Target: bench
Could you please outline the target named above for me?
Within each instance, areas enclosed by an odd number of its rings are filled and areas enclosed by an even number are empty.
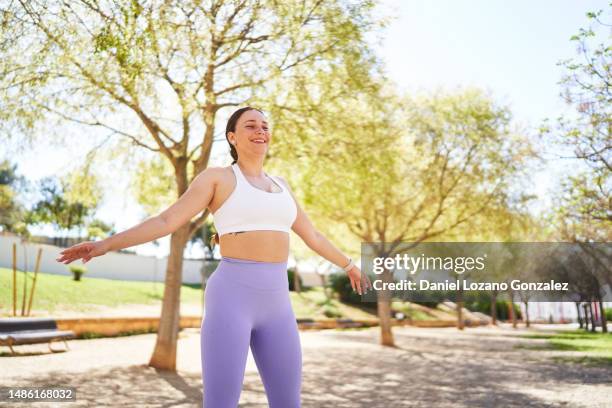
[[[75,333],[70,330],[58,330],[56,320],[49,318],[2,318],[0,321],[0,345],[4,345],[9,347],[13,355],[15,355],[13,345],[20,345],[42,343],[48,342],[49,350],[55,352],[60,350],[53,350],[51,346],[51,342],[63,340],[67,351],[69,348],[66,339],[70,339],[75,338]]]

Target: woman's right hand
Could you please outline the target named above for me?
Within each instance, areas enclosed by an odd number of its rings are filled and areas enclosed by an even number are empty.
[[[63,263],[68,264],[75,260],[83,258],[83,263],[85,263],[94,257],[103,255],[107,253],[109,249],[107,241],[104,240],[100,241],[86,241],[72,246],[60,252],[61,256],[55,260]]]

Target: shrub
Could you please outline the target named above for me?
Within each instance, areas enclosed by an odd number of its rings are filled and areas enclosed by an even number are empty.
[[[339,300],[346,303],[356,304],[364,308],[376,310],[377,306],[377,302],[366,302],[362,301],[361,296],[357,292],[353,291],[350,281],[347,274],[343,272],[330,274],[329,277],[329,284],[333,291],[338,294]],[[375,279],[370,275],[370,282]]]
[[[612,322],[612,308],[606,308],[605,310],[605,314],[607,322]]]
[[[341,312],[336,307],[331,299],[325,299],[314,302],[319,307],[322,314],[329,318],[337,318],[343,316]]]
[[[465,301],[464,305],[468,310],[473,311],[477,311],[490,316],[491,312],[491,301],[490,297],[486,298],[473,301]],[[496,318],[499,320],[506,320],[510,319],[508,304],[509,306],[509,301],[497,299],[496,302]],[[515,304],[513,305],[516,318],[520,320],[522,316],[521,311],[519,305]]]
[[[339,312],[334,306],[330,305],[325,305],[322,310],[324,315],[329,318],[337,318],[342,317],[342,313]]]
[[[361,298],[358,294],[353,291],[347,273],[334,273],[329,275],[329,284],[333,291],[339,295],[340,301],[348,303],[360,303]]]
[[[70,265],[69,268],[73,275],[73,280],[78,281],[80,281],[82,276],[87,270],[84,266],[80,265]]]
[[[325,307],[323,310],[324,317],[325,316],[329,318],[337,318],[342,317],[342,314],[337,311],[336,309],[328,307]]]

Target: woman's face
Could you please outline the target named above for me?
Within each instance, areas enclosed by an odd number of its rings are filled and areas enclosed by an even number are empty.
[[[265,155],[267,151],[271,138],[268,122],[263,114],[256,110],[249,110],[242,114],[236,123],[235,132],[228,132],[228,140],[236,147],[239,156],[243,154]]]

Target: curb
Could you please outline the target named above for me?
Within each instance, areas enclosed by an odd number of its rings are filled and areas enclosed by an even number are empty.
[[[73,330],[77,336],[85,337],[90,336],[114,336],[126,334],[157,332],[159,325],[160,317],[99,317],[95,318],[62,318],[56,319],[58,329],[63,330]],[[201,321],[201,316],[180,316],[179,329],[200,327]]]
[[[160,317],[97,317],[95,318],[62,318],[56,319],[58,330],[73,330],[78,337],[107,336],[114,336],[128,334],[158,332]],[[332,319],[326,320],[304,319],[296,319],[299,330],[315,330],[345,328],[362,328],[379,326],[378,319],[362,319],[358,320],[348,319]],[[391,319],[392,326],[408,326],[429,328],[456,327],[456,320],[440,321],[415,321]],[[180,316],[179,329],[192,328],[201,328],[202,316]],[[466,327],[472,327],[486,325],[483,321],[464,321]]]

